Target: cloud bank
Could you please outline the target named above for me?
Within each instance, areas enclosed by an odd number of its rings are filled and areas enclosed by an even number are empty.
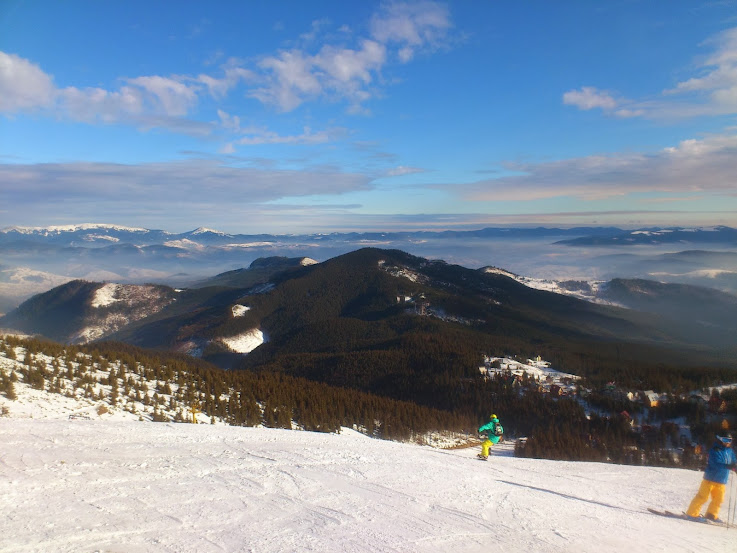
[[[568,159],[543,163],[507,163],[504,168],[523,174],[479,181],[468,185],[454,185],[454,189],[459,191],[466,199],[474,201],[524,201],[560,197],[572,197],[584,200],[598,200],[640,193],[734,195],[734,178],[737,173],[737,134],[712,135],[700,140],[686,140],[675,146],[650,154],[617,154]]]

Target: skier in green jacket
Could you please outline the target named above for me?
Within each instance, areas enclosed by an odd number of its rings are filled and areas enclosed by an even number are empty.
[[[478,455],[479,459],[488,460],[489,450],[492,445],[497,443],[501,440],[504,430],[499,420],[495,414],[492,414],[490,422],[482,426],[478,430],[479,434],[484,434],[486,438],[482,445],[482,451]]]

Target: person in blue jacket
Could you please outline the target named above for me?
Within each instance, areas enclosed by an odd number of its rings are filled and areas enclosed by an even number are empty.
[[[706,518],[712,520],[718,520],[719,511],[726,492],[726,487],[731,469],[737,472],[737,458],[732,447],[732,437],[728,434],[718,436],[709,452],[707,464],[699,491],[693,499],[686,513],[690,517],[696,518],[700,517],[701,508],[711,497],[711,501],[707,509]]]
[[[490,447],[500,441],[504,430],[496,415],[492,413],[490,422],[483,425],[478,429],[479,434],[485,434],[486,438],[482,445],[482,451],[478,455],[478,457],[485,460],[488,459],[489,451]]]

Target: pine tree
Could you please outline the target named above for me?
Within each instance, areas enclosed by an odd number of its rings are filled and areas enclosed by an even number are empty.
[[[14,384],[10,378],[6,379],[5,389],[4,393],[6,398],[9,400],[17,400],[17,395]]]

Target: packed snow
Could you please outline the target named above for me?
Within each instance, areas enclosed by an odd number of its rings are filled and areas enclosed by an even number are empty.
[[[259,328],[255,328],[238,335],[230,337],[223,337],[218,339],[232,351],[236,353],[246,354],[249,353],[266,341],[264,333]]]
[[[474,459],[475,449],[448,451],[380,441],[346,430],[339,435],[271,429],[122,421],[39,419],[13,419],[0,426],[4,449],[0,471],[0,506],[6,514],[0,545],[2,552],[251,552],[317,551],[468,552],[476,551],[619,552],[634,547],[642,551],[734,552],[735,530],[658,517],[645,512],[647,505],[682,509],[699,484],[700,474],[689,471],[512,458],[509,444],[499,448],[488,463]]]

